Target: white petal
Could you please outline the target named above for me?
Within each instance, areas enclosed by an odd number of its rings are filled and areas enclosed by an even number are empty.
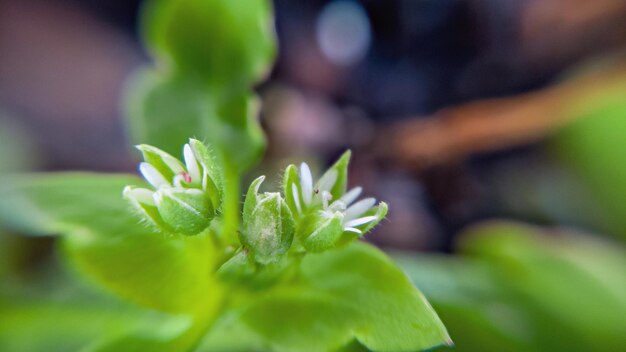
[[[164,186],[169,186],[168,182],[163,175],[161,175],[159,171],[150,164],[146,162],[141,162],[139,165],[139,170],[143,176],[150,184],[156,188]]]
[[[302,193],[303,200],[306,206],[311,203],[312,197],[313,188],[312,175],[309,166],[303,162],[300,166],[300,177]]]
[[[348,221],[344,224],[344,226],[349,227],[359,226],[373,221],[377,219],[377,216],[365,216],[367,217],[363,217]]]
[[[298,189],[295,183],[292,183],[292,191],[294,202],[296,206],[298,213],[301,213],[302,211],[299,198],[300,198],[299,194]]]
[[[348,232],[352,232],[360,235],[362,234],[362,231],[356,228],[351,227],[348,227],[344,228],[344,231]]]
[[[362,187],[354,187],[346,193],[339,199],[348,205],[355,201],[361,193],[362,191]]]
[[[184,158],[188,173],[191,178],[191,183],[196,184],[201,184],[201,175],[198,163],[189,144],[185,144],[183,152]]]
[[[326,191],[330,191],[335,184],[338,176],[338,174],[337,170],[333,169],[325,173],[322,177],[318,182],[318,187],[320,192]]]
[[[374,206],[376,202],[375,198],[365,198],[347,208],[345,215],[345,221],[349,221],[358,217],[365,212]]]

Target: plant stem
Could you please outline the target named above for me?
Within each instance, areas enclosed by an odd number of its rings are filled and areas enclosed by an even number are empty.
[[[223,220],[221,237],[225,245],[231,245],[236,246],[239,244],[238,235],[240,214],[241,192],[240,184],[241,180],[240,174],[230,162],[226,161],[224,164],[225,178],[225,191],[223,209]]]

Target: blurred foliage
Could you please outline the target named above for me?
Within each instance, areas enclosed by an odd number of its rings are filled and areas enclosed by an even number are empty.
[[[188,319],[154,311],[144,310],[115,299],[77,280],[71,272],[58,266],[54,260],[45,267],[34,271],[27,277],[13,277],[0,283],[0,351],[54,351],[85,350],[94,351],[117,350],[109,347],[123,344],[126,351],[143,350],[148,347],[152,350],[159,350],[160,345],[150,346],[148,340],[153,340],[159,342],[178,334],[191,323]]]
[[[137,73],[130,84],[127,102],[130,131],[133,142],[155,145],[169,153],[176,155],[180,147],[191,137],[204,141],[210,141],[229,166],[240,172],[246,170],[260,158],[265,144],[265,139],[257,121],[258,105],[256,98],[250,90],[252,85],[265,76],[275,55],[275,44],[270,5],[266,0],[227,1],[215,0],[208,1],[194,0],[157,0],[146,3],[141,20],[143,38],[156,63],[155,68],[146,68]]]
[[[141,350],[188,350],[218,318],[216,329],[202,342],[207,350],[214,350],[214,344],[225,350],[271,350],[283,351],[326,350],[339,348],[356,339],[373,350],[400,349],[421,349],[448,342],[446,330],[428,304],[397,267],[380,252],[369,245],[356,243],[345,249],[304,257],[300,279],[266,290],[243,290],[239,287],[230,287],[216,280],[215,274],[217,255],[211,252],[213,245],[211,236],[166,236],[151,231],[137,221],[120,195],[125,184],[138,184],[134,177],[86,174],[59,174],[21,177],[6,181],[1,189],[0,215],[3,222],[15,229],[32,234],[62,233],[63,250],[72,265],[101,286],[143,307],[170,314],[187,322],[173,333],[168,328],[161,334],[158,329],[145,336],[145,332],[127,331],[122,344],[114,336],[101,343],[101,349],[116,350],[130,339]],[[244,333],[255,338],[224,341],[219,329]],[[62,315],[64,310],[45,307]],[[16,307],[15,315],[27,314]]]
[[[550,147],[558,160],[569,168],[591,196],[587,204],[581,204],[583,213],[593,214],[592,225],[604,232],[626,240],[626,163],[626,93],[626,86],[622,85],[610,90],[602,90],[600,94],[586,101],[572,102],[571,113],[580,116],[556,134],[550,142]],[[592,206],[596,209],[583,209]]]
[[[461,256],[422,256],[398,255],[394,257],[428,298],[442,318],[455,342],[455,351],[615,351],[626,343],[626,327],[623,323],[623,317],[626,313],[626,249],[620,245],[584,235],[564,232],[552,233],[528,226],[511,223],[493,223],[475,227],[461,237],[460,248]]]
[[[27,132],[11,119],[7,118],[0,110],[0,177],[8,173],[15,173],[29,170],[33,168],[37,162],[36,154]]]

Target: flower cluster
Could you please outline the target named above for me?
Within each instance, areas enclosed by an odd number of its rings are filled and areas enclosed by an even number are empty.
[[[297,221],[296,237],[300,240],[306,250],[314,252],[322,251],[361,236],[370,230],[384,218],[388,209],[386,203],[382,202],[376,206],[376,200],[372,198],[367,198],[357,201],[362,192],[362,187],[357,187],[347,190],[347,169],[351,152],[347,152],[314,184],[310,168],[306,163],[302,163],[298,169],[295,165],[290,165],[285,172],[284,181],[284,191],[287,202]]]
[[[358,200],[363,188],[357,187],[347,190],[347,174],[350,152],[346,153],[314,183],[309,166],[305,163],[287,166],[283,180],[283,194],[276,192],[258,193],[265,176],[258,177],[249,187],[244,203],[242,225],[239,235],[241,246],[226,267],[239,270],[250,264],[263,266],[278,263],[289,253],[321,252],[354,240],[367,232],[382,220],[387,212],[387,206],[383,201],[377,205],[374,197]],[[174,157],[159,149],[145,145],[138,146],[145,160],[139,166],[140,172],[153,189],[126,187],[124,195],[145,220],[163,232],[175,234],[196,235],[206,230],[214,218],[219,215],[223,194],[221,170],[215,162],[208,148],[200,142],[192,139],[183,149],[184,164]]]
[[[145,179],[155,190],[127,186],[123,193],[125,197],[146,221],[158,229],[167,233],[178,233],[186,235],[196,235],[207,228],[221,206],[222,198],[222,191],[220,173],[216,170],[213,158],[208,148],[199,141],[192,139],[183,148],[184,165],[178,159],[159,149],[148,145],[140,145],[136,147],[142,152],[145,161],[139,164],[139,170]]]

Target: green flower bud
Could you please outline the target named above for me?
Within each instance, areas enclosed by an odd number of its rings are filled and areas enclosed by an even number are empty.
[[[244,230],[240,235],[240,239],[242,243],[252,254],[256,262],[263,264],[268,264],[278,262],[291,246],[295,230],[295,224],[291,212],[279,193],[271,193],[257,194],[259,188],[265,177],[261,177],[253,182],[248,192],[244,206]]]

